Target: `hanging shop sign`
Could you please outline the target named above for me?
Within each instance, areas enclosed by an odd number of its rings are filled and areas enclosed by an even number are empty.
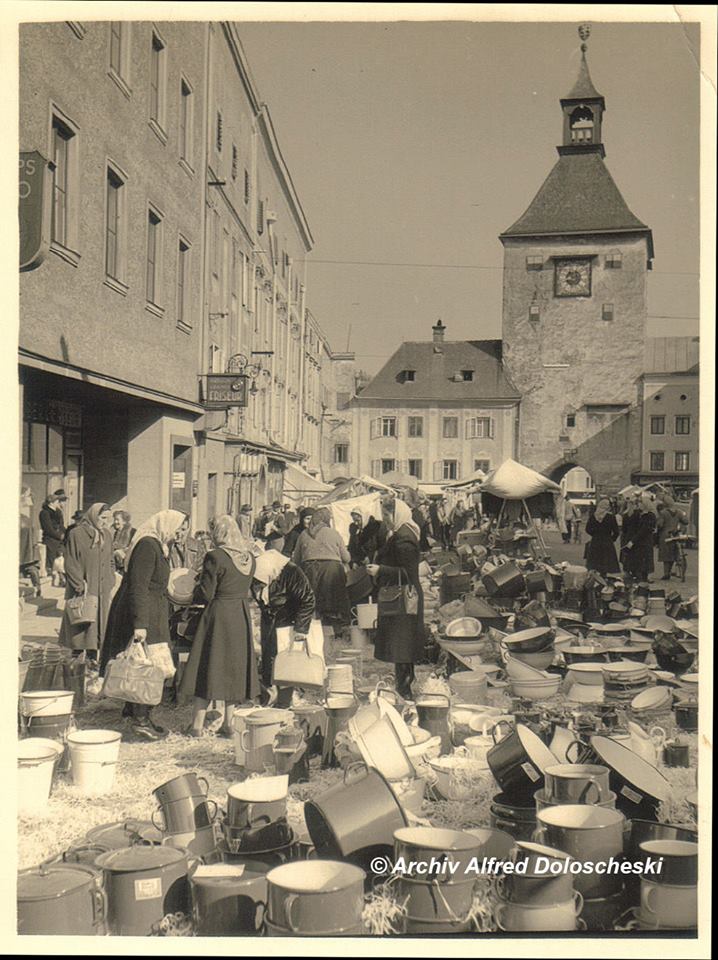
[[[222,410],[232,407],[247,407],[247,377],[233,373],[226,374],[208,374],[205,379],[203,404],[206,410]]]
[[[34,269],[42,263],[48,250],[51,218],[49,172],[48,163],[38,151],[20,152],[19,163],[19,211],[20,249],[19,266],[21,272]]]

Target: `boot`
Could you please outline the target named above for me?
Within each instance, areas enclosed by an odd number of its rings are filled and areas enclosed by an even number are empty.
[[[664,568],[664,574],[661,579],[664,581],[670,580],[672,566],[672,562],[664,562],[663,566]]]

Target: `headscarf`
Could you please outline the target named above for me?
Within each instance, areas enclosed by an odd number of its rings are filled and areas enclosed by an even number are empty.
[[[148,537],[156,540],[161,544],[164,555],[167,556],[170,542],[187,518],[187,515],[180,511],[170,509],[157,512],[151,516],[137,529],[128,549],[125,560],[126,567],[139,540]]]
[[[650,496],[644,494],[640,500],[641,511],[644,513],[651,513],[656,514],[656,508],[654,502]]]
[[[85,513],[80,522],[80,525],[85,527],[91,534],[93,547],[109,535],[109,531],[99,525],[99,518],[102,513],[109,512],[110,508],[106,503],[94,503]]]
[[[253,575],[254,579],[263,584],[264,588],[261,592],[261,599],[265,604],[269,604],[269,587],[277,578],[286,565],[290,562],[290,558],[276,550],[268,549],[257,558],[255,570]]]
[[[330,527],[331,523],[331,511],[326,507],[319,507],[313,514],[308,530],[310,536],[314,539],[322,527]]]
[[[235,519],[229,515],[223,515],[216,518],[212,528],[212,540],[215,547],[220,548],[227,553],[239,572],[245,575],[250,574],[253,558],[250,547],[250,543],[242,534]]]
[[[595,516],[596,520],[600,522],[610,513],[611,505],[608,498],[601,498],[598,502],[596,507]]]
[[[396,535],[402,527],[407,526],[416,536],[419,540],[421,536],[419,527],[412,518],[412,512],[410,507],[402,500],[397,499],[393,501],[394,528],[392,536]]]

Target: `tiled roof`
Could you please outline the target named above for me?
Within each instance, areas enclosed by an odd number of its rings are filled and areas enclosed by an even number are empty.
[[[570,100],[603,99],[601,94],[597,92],[593,84],[588,68],[585,53],[583,53],[577,79],[570,93],[563,99]]]
[[[460,404],[497,399],[518,399],[520,395],[502,366],[502,340],[484,340],[480,341],[445,341],[438,344],[431,342],[404,342],[353,402],[360,404],[365,399],[402,400],[409,404],[414,400],[455,401]],[[414,382],[404,382],[401,373],[406,370],[416,370]],[[473,380],[452,379],[464,370],[473,370]],[[435,352],[438,346],[442,352]]]
[[[597,151],[561,155],[526,211],[501,237],[535,236],[601,232],[643,231],[648,233],[650,245],[650,230],[630,211],[603,160]]]

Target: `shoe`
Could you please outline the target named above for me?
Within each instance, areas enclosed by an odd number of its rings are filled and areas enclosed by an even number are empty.
[[[140,721],[136,720],[131,723],[131,732],[136,739],[151,742],[155,742],[164,739],[167,735],[167,731],[159,732],[149,721],[145,720]]]
[[[132,706],[129,702],[125,702],[122,711],[122,718],[132,718],[133,716]]]
[[[147,721],[151,727],[157,734],[165,736],[168,734],[168,730],[157,723],[150,717]]]

